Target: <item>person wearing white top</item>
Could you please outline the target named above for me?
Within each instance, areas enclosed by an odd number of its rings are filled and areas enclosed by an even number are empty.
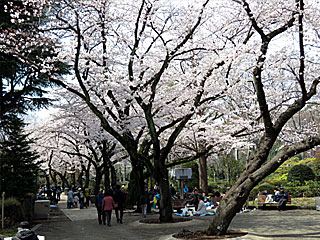
[[[197,212],[196,210],[195,214],[200,214],[198,215],[203,214],[207,214],[208,212],[207,213],[204,201],[204,197],[202,196],[199,197],[200,201],[200,203],[199,201]]]

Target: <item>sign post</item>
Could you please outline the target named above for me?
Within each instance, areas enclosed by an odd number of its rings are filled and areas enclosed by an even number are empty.
[[[190,168],[175,168],[177,169],[173,169],[172,174],[172,178],[173,178],[180,181],[180,198],[183,199],[184,199],[184,180],[187,180],[192,179],[192,169]]]
[[[2,209],[2,220],[1,218],[2,222],[2,229],[4,229],[4,202],[5,192],[3,192],[2,195],[2,207],[1,205]]]

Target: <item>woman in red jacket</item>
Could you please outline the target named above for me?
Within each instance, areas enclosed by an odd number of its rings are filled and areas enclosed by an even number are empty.
[[[107,219],[107,225],[110,226],[111,226],[111,217],[112,211],[114,208],[114,202],[112,197],[112,193],[110,190],[106,192],[102,204],[103,218],[102,216],[103,224],[106,225],[106,217]]]

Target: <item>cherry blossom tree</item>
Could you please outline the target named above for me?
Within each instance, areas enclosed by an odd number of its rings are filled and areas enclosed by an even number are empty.
[[[255,154],[248,160],[247,167],[220,205],[212,223],[206,231],[210,235],[220,235],[226,232],[231,221],[245,202],[252,188],[265,177],[277,169],[286,159],[320,144],[320,140],[314,124],[310,122],[303,131],[308,134],[295,133],[288,123],[301,111],[310,111],[309,103],[318,104],[317,88],[319,81],[318,65],[319,11],[312,1],[254,1],[237,0],[209,1],[186,1],[182,4],[168,1],[113,1],[100,0],[96,1],[49,1],[48,22],[43,28],[64,45],[56,58],[61,61],[68,61],[73,67],[73,79],[63,80],[54,75],[49,76],[50,80],[73,93],[86,104],[92,113],[98,118],[103,129],[117,140],[129,154],[140,191],[144,191],[142,173],[145,165],[150,170],[159,184],[161,194],[160,221],[170,221],[172,217],[171,200],[169,196],[168,167],[182,161],[167,162],[176,142],[194,133],[187,128],[195,127],[198,141],[203,137],[212,146],[206,146],[205,154],[220,143],[228,143],[231,149],[253,142],[257,145]],[[269,153],[277,139],[288,135],[295,137],[287,138],[287,142],[272,159],[268,160]],[[185,158],[195,159],[201,156],[192,154]],[[222,118],[215,119],[216,114]]]
[[[126,2],[117,4],[106,1],[90,2],[77,3],[61,2],[57,6],[52,27],[60,40],[63,36],[71,36],[70,42],[71,46],[66,46],[58,57],[64,57],[73,63],[75,76],[78,86],[60,81],[56,79],[51,80],[74,93],[87,103],[92,112],[100,119],[102,127],[120,142],[129,154],[133,168],[141,187],[140,192],[144,191],[142,171],[145,164],[159,184],[161,193],[160,216],[160,221],[170,221],[172,217],[172,210],[170,197],[167,158],[177,138],[181,133],[188,122],[202,107],[220,98],[222,94],[226,89],[226,82],[212,92],[204,90],[207,80],[212,78],[214,72],[225,65],[223,61],[218,58],[213,61],[211,57],[218,48],[223,48],[223,42],[216,43],[203,47],[211,33],[210,31],[198,36],[197,31],[204,22],[209,20],[209,15],[204,11],[209,1],[200,2],[191,7],[178,6],[161,2],[142,1],[138,7]],[[189,156],[189,160],[196,159],[200,154]],[[186,28],[181,28],[181,22],[185,23]],[[217,86],[213,84],[209,87]]]
[[[288,1],[284,2],[274,1],[243,1],[232,1],[234,8],[238,10],[239,17],[246,26],[245,31],[250,38],[243,39],[242,45],[247,46],[239,57],[243,64],[237,64],[237,71],[248,79],[252,79],[253,88],[245,88],[239,89],[241,98],[246,97],[248,101],[239,101],[237,105],[245,105],[251,102],[251,112],[245,111],[241,114],[251,115],[261,124],[256,130],[259,137],[256,152],[250,159],[245,170],[223,200],[207,231],[208,235],[220,235],[226,233],[230,222],[245,202],[251,190],[256,184],[278,168],[286,159],[320,144],[319,131],[308,131],[315,126],[307,126],[308,135],[296,133],[300,137],[292,138],[290,142],[282,147],[274,157],[268,160],[271,149],[280,135],[288,134],[288,122],[292,119],[302,110],[307,110],[309,102],[318,102],[319,98],[316,94],[319,81],[318,65],[316,60],[317,45],[319,38],[316,22],[319,17],[319,11],[312,1]],[[243,134],[248,128],[243,128],[235,132],[235,135]],[[241,115],[239,110],[237,118]],[[247,58],[243,62],[243,57]]]

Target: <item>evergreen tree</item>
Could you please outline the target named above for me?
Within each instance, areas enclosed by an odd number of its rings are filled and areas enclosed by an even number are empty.
[[[36,182],[37,173],[39,169],[39,165],[36,161],[38,157],[37,153],[31,150],[31,145],[34,141],[29,138],[27,133],[25,133],[24,128],[27,125],[15,114],[9,114],[7,120],[2,122],[1,126],[0,155],[0,173],[1,179],[0,192],[6,192],[6,196],[22,197],[29,192],[36,192],[37,189]]]
[[[45,95],[53,84],[49,80],[50,76],[60,76],[67,73],[67,65],[59,61],[48,61],[56,56],[54,49],[55,42],[42,36],[39,28],[45,19],[45,10],[40,11],[42,14],[32,14],[38,11],[35,4],[25,2],[19,0],[10,2],[4,0],[0,0],[0,37],[0,119],[12,110],[24,113],[28,110],[38,109],[46,106],[50,103],[50,99]],[[14,14],[19,14],[19,19],[15,19]],[[48,72],[43,69],[47,68],[54,69]]]

